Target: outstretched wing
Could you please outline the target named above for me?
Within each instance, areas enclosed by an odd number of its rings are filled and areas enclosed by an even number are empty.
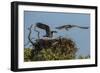
[[[51,32],[49,25],[44,24],[39,22],[40,23],[36,23],[36,27],[37,27],[46,31],[46,35],[44,36],[50,37],[50,32],[51,34],[50,30]]]
[[[75,27],[83,29],[89,29],[89,27],[84,27],[76,25],[72,25],[72,27]]]
[[[89,27],[79,27],[77,28],[85,29],[89,29]]]
[[[63,26],[55,27],[55,28],[60,30],[65,28],[67,26],[65,25],[61,25]]]
[[[55,28],[61,30],[62,29],[66,29],[67,31],[72,28],[76,28],[74,27],[84,29],[88,29],[90,27],[81,27],[81,26],[68,24],[69,25],[65,25],[57,27]]]

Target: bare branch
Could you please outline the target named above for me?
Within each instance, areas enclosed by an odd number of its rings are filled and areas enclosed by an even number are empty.
[[[40,39],[40,35],[39,37],[40,32],[37,30],[36,29],[36,25],[34,28],[34,32],[35,30],[38,34],[38,39]]]
[[[29,29],[28,27],[29,31],[28,39],[29,41],[32,45],[33,47],[34,45],[34,43],[31,38],[32,28],[33,25],[31,25]]]

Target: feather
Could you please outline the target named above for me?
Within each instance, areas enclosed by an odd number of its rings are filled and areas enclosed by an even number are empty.
[[[62,29],[66,29],[67,31],[72,28],[76,28],[74,27],[84,29],[88,29],[90,27],[82,27],[77,25],[73,25],[67,24],[69,25],[65,25],[57,27],[56,28],[56,29],[61,30]]]

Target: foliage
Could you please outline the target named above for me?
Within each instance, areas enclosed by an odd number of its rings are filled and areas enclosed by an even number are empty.
[[[89,59],[91,57],[89,55],[85,56],[79,55],[78,59]]]
[[[31,54],[32,50],[32,49],[27,48],[27,50],[25,47],[24,52],[24,60],[27,61],[31,61],[32,53]]]
[[[25,47],[24,54],[24,61],[40,61],[55,60],[64,60],[75,59],[76,57],[76,53],[78,48],[77,47],[74,41],[71,40],[73,39],[65,38],[58,38],[50,40],[41,39],[43,40],[40,39],[36,42],[33,44],[37,44],[39,45],[35,46],[36,47],[32,49],[26,48]]]

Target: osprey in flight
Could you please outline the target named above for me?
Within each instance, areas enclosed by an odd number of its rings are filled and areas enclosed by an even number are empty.
[[[53,33],[57,33],[57,31],[51,31],[50,27],[47,25],[39,22],[38,24],[37,22],[35,27],[37,27],[41,29],[45,30],[46,34],[46,35],[43,36],[46,37],[52,38],[53,37]]]
[[[60,30],[63,29],[64,29],[68,31],[69,29],[74,28],[87,29],[90,27],[83,27],[76,25],[71,25],[67,24],[69,25],[65,25],[61,26],[55,28]]]

